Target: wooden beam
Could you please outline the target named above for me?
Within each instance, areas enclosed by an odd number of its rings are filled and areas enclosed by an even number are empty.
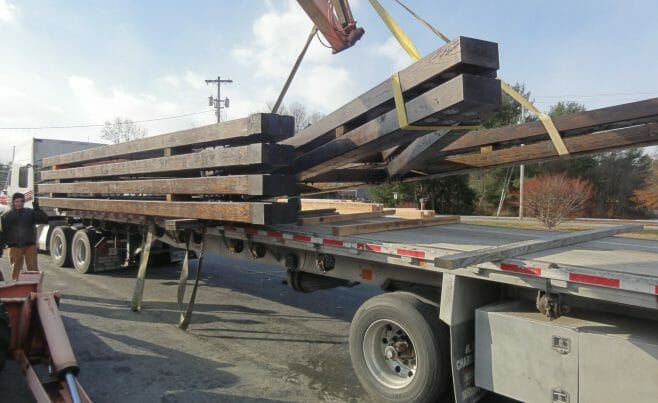
[[[336,213],[336,209],[334,208],[321,208],[323,209],[305,210],[298,211],[298,216],[299,218],[306,217],[315,217],[322,216],[335,215]]]
[[[540,239],[517,242],[500,246],[466,252],[435,258],[435,266],[447,269],[456,269],[475,265],[486,262],[498,261],[523,255],[585,242],[608,237],[613,235],[641,230],[643,225],[623,225],[606,228],[555,235],[545,239]]]
[[[301,201],[302,210],[314,210],[324,208],[334,208],[339,214],[347,213],[370,212],[378,212],[384,209],[383,204],[377,203],[357,202],[346,200],[316,199],[302,198]]]
[[[402,87],[405,97],[412,98],[425,91],[427,87],[434,87],[450,79],[458,74],[465,73],[495,77],[495,71],[499,68],[498,51],[497,44],[466,37],[460,37],[438,49],[422,59],[399,72]],[[382,114],[394,109],[392,84],[389,79],[381,83],[284,142],[294,146],[302,153],[312,150],[323,144],[336,138],[335,128],[345,125],[348,131]]]
[[[201,220],[248,223],[262,225],[269,225],[296,222],[297,216],[293,205],[282,203],[236,202],[176,202],[154,201],[120,200],[63,198],[40,198],[40,205],[44,207],[64,209],[69,209],[103,213],[112,213],[177,218],[191,218]]]
[[[658,98],[657,98],[568,115],[553,118],[556,127],[562,136],[581,134],[585,132],[594,132],[656,121],[658,116]],[[547,138],[548,135],[543,125],[539,122],[533,122],[522,124],[468,133],[448,145],[439,151],[446,153],[463,151],[470,148],[511,141],[524,142],[534,137]]]
[[[141,155],[152,156],[152,152],[167,148],[186,147],[201,147],[225,145],[241,145],[262,142],[276,142],[294,135],[294,119],[290,116],[284,116],[272,114],[259,113],[248,117],[224,122],[136,140],[117,144],[94,148],[46,158],[42,162],[44,167],[55,166],[63,167],[73,164],[79,164],[85,162],[129,157],[134,158]]]
[[[298,225],[304,226],[308,225],[325,224],[337,222],[351,221],[360,219],[375,218],[383,216],[395,214],[396,210],[381,210],[383,211],[342,214],[314,217],[306,217],[298,219]]]
[[[409,123],[419,125],[426,124],[441,125],[458,123],[471,124],[478,122],[490,112],[498,108],[501,102],[501,93],[500,82],[495,79],[469,75],[461,75],[405,103]],[[396,145],[405,141],[409,142],[430,132],[401,130],[397,116],[397,112],[393,110],[380,117],[365,124],[324,145],[306,153],[295,160],[294,167],[298,180],[304,180],[343,166]]]
[[[446,135],[450,132],[446,131],[437,131],[425,135],[415,140],[391,160],[387,164],[386,169],[389,176],[402,176],[411,170],[413,165],[417,163],[418,159],[425,159],[422,154],[426,153],[429,148],[445,139]],[[453,136],[453,140],[457,137]]]
[[[193,230],[197,229],[201,229],[207,225],[207,222],[195,219],[168,219],[164,220],[164,230],[170,231]]]
[[[551,141],[544,141],[536,143],[496,150],[484,154],[476,153],[451,155],[431,161],[422,169],[432,175],[442,173],[457,173],[475,169],[499,166],[515,165],[521,163],[536,163],[558,158]],[[643,125],[564,138],[565,143],[570,151],[570,156],[576,156],[596,152],[608,151],[620,148],[627,148],[631,146],[646,146],[658,143],[658,123],[651,123]]]
[[[433,210],[422,210],[415,208],[395,208],[395,216],[401,218],[409,219],[413,219],[432,218],[436,216],[436,212]]]
[[[224,148],[215,148],[193,153],[131,161],[47,171],[41,171],[41,180],[64,179],[73,179],[107,177],[156,173],[161,174],[168,172],[198,170],[203,169],[248,166],[262,166],[271,167],[288,165],[292,159],[293,153],[292,147],[275,144],[250,144],[252,145]]]
[[[365,223],[346,225],[334,226],[332,230],[333,236],[348,236],[376,232],[388,231],[428,226],[451,224],[455,224],[460,222],[460,216],[437,216],[437,217],[425,219],[397,219],[378,222]]]
[[[232,195],[274,196],[293,195],[297,193],[296,185],[293,177],[288,175],[235,175],[233,176],[220,176],[206,177],[115,181],[82,182],[62,183],[50,183],[37,185],[38,192],[42,193],[71,194],[137,194],[160,195],[166,194],[193,195],[207,194]]]

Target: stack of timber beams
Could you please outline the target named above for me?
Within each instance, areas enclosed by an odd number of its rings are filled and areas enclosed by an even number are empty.
[[[314,178],[315,183],[308,182],[300,185],[307,194],[362,186],[363,184],[387,181],[413,181],[465,173],[489,168],[538,163],[583,155],[658,144],[658,98],[645,100],[552,118],[570,154],[559,156],[544,126],[538,121],[499,128],[471,131],[452,139],[449,143],[445,141],[446,134],[442,132],[430,133],[399,149],[396,153],[386,160],[341,168]]]
[[[495,78],[499,63],[497,44],[472,38],[460,37],[398,73],[407,119],[412,126],[443,126],[478,125],[499,108],[501,103],[501,83]],[[294,164],[294,172],[300,182],[339,182],[340,178],[332,174],[336,170],[352,164],[379,158],[381,154],[407,144],[434,130],[430,127],[426,130],[411,130],[401,126],[394,99],[395,87],[392,80],[388,79],[282,143],[294,146],[297,154]],[[456,130],[445,130],[457,139],[464,131]],[[347,181],[353,181],[358,172],[349,172]]]
[[[270,174],[275,168],[288,165],[293,155],[292,147],[275,143],[294,134],[294,122],[292,117],[269,114],[256,114],[245,118],[157,136],[65,154],[44,159],[38,192],[50,196],[41,198],[41,206],[81,212],[124,214],[169,218],[189,218],[201,220],[239,222],[263,225],[296,222],[296,207],[292,204],[261,201],[265,198],[298,194],[294,179],[291,175]]]
[[[239,222],[264,225],[295,222],[305,216],[297,212],[299,205],[276,197],[319,193],[393,181],[413,181],[495,167],[534,163],[560,158],[543,124],[535,122],[493,129],[467,131],[457,127],[483,124],[499,109],[502,101],[501,85],[496,76],[499,65],[497,44],[471,38],[459,37],[398,73],[399,86],[387,79],[295,135],[293,118],[270,114],[258,114],[241,119],[43,159],[38,193],[50,195],[41,199],[43,206],[65,210],[139,215],[153,217]],[[555,125],[571,156],[639,146],[658,144],[658,102],[658,98],[553,118]],[[308,208],[319,214],[342,206],[316,205]]]

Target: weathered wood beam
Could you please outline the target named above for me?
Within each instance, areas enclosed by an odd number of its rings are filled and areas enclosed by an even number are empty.
[[[486,153],[479,153],[459,154],[442,157],[430,161],[421,169],[431,175],[443,173],[458,173],[467,171],[471,169],[478,169],[499,166],[517,165],[521,163],[536,163],[559,158],[551,141],[542,141],[535,143],[496,150]],[[645,146],[658,144],[658,123],[651,123],[642,125],[564,138],[565,143],[570,151],[570,156],[575,156],[635,146]]]
[[[427,134],[422,137],[416,139],[390,161],[388,163],[386,167],[387,174],[390,176],[401,176],[413,169],[413,166],[418,164],[418,160],[425,160],[424,154],[428,152],[431,147],[440,142],[444,143],[449,131],[438,131]],[[448,136],[454,138],[455,140],[456,136]]]
[[[192,153],[171,156],[88,166],[75,168],[58,169],[41,172],[41,180],[66,179],[74,179],[131,175],[185,171],[204,169],[252,166],[262,166],[269,167],[284,166],[289,165],[293,155],[293,147],[276,144],[250,144],[252,145],[224,148],[214,148]]]
[[[608,237],[619,234],[640,230],[644,227],[641,225],[623,225],[606,228],[555,235],[545,239],[539,239],[517,242],[500,246],[482,249],[445,256],[435,258],[435,266],[448,269],[456,269],[475,265],[486,262],[498,261],[523,255],[566,246]]]
[[[409,123],[417,125],[442,125],[459,123],[466,124],[478,123],[483,117],[500,106],[501,100],[501,89],[499,80],[484,77],[468,75],[461,75],[405,103]],[[306,153],[295,160],[294,167],[298,180],[303,181],[323,173],[343,166],[396,145],[404,141],[409,142],[433,130],[419,131],[401,130],[397,116],[397,112],[393,110],[361,126],[326,144]]]
[[[55,166],[63,166],[93,161],[129,157],[133,158],[142,155],[152,156],[154,151],[179,147],[201,147],[225,145],[241,145],[262,142],[276,142],[291,137],[294,133],[294,119],[290,116],[284,116],[272,114],[258,113],[245,118],[232,120],[224,122],[136,140],[117,144],[94,148],[46,158],[42,162],[44,167]]]
[[[336,209],[334,208],[322,208],[320,209],[308,210],[304,210],[298,211],[298,216],[299,218],[308,217],[315,217],[322,216],[335,215],[336,213]]]
[[[341,225],[332,227],[332,232],[334,236],[348,236],[374,232],[389,231],[420,227],[460,223],[460,216],[436,216],[438,217],[423,219],[394,219],[386,221],[365,223],[346,225]]]
[[[293,195],[297,193],[296,185],[293,177],[285,175],[236,175],[232,176],[221,176],[188,178],[154,179],[119,181],[80,182],[64,183],[46,183],[37,185],[38,192],[44,193],[67,194],[135,194],[162,195],[170,194],[177,195],[219,194],[236,195],[273,196]]]
[[[78,210],[105,213],[112,213],[151,216],[156,217],[189,218],[204,220],[248,223],[262,225],[267,225],[296,222],[297,217],[294,205],[283,203],[237,202],[175,202],[91,199],[57,198],[40,198],[40,203],[42,207]]]
[[[496,43],[464,37],[459,37],[420,60],[399,72],[403,92],[407,98],[412,98],[425,91],[429,87],[434,87],[460,74],[465,73],[495,77],[495,73],[499,66],[498,48]],[[302,131],[283,143],[295,146],[300,153],[308,152],[337,137],[336,128],[347,126],[343,131],[348,131],[382,114],[394,109],[392,84],[390,80],[386,80]]]
[[[606,130],[629,126],[636,124],[654,122],[658,120],[658,98],[651,99],[568,115],[553,118],[556,127],[564,137],[566,136]],[[439,151],[446,153],[452,153],[487,145],[511,141],[524,142],[534,137],[549,138],[543,125],[539,122],[532,122],[523,124],[494,129],[484,130],[467,133]]]

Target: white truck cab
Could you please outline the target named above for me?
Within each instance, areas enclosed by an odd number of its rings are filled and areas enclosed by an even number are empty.
[[[26,198],[25,206],[31,208],[35,193],[35,185],[38,181],[42,158],[48,157],[76,151],[98,147],[104,145],[100,143],[85,142],[61,140],[41,139],[31,137],[15,145],[16,146],[13,161],[11,162],[7,178],[0,178],[5,186],[0,193],[0,213],[10,207],[12,195],[17,192],[23,193]],[[47,250],[50,227],[49,223],[37,226],[38,246],[40,250]],[[54,216],[54,212],[48,211],[49,216]]]

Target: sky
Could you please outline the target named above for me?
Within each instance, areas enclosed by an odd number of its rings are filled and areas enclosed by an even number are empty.
[[[222,95],[231,98],[224,119],[233,119],[264,111],[275,100],[311,28],[311,23],[295,0],[252,0],[239,1],[114,0],[0,0],[0,161],[9,161],[14,144],[31,137],[91,141],[100,141],[100,127],[46,129],[42,127],[100,124],[117,116],[138,121],[188,115],[183,117],[141,123],[150,136],[213,123],[216,119],[207,98],[217,90],[203,81],[219,76],[234,81],[222,87]],[[658,15],[658,2],[646,0],[624,2],[609,0],[556,0],[548,2],[470,0],[459,1],[409,0],[405,3],[451,38],[461,35],[498,42],[500,54],[499,76],[510,83],[523,82],[542,111],[559,101],[577,101],[592,109],[658,96],[658,33],[654,16]],[[287,96],[286,103],[300,102],[311,111],[328,113],[411,63],[411,59],[396,43],[367,0],[351,0],[353,15],[367,33],[355,47],[335,55],[315,39]],[[442,45],[441,41],[391,0],[380,0],[425,55]],[[25,127],[40,128],[35,130],[19,130]]]

